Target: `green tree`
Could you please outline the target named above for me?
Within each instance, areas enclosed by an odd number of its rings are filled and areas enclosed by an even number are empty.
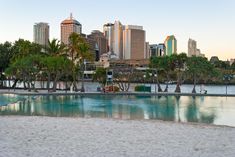
[[[175,73],[176,71],[177,79],[177,83],[176,87],[175,92],[180,93],[181,91],[180,86],[182,82],[182,78],[185,70],[185,66],[187,58],[187,55],[184,53],[182,53],[178,55],[176,54],[174,54],[170,56],[172,67],[174,67]]]
[[[28,55],[35,54],[41,54],[42,47],[39,45],[35,43],[31,43],[31,42],[27,40],[20,39],[16,41],[15,42],[13,47],[14,55],[12,59],[14,61],[18,59],[18,58],[22,58]]]
[[[165,68],[163,64],[162,63],[163,58],[161,57],[151,57],[150,60],[150,67],[152,70],[153,68],[157,75],[156,81],[157,81],[158,88],[158,92],[162,92],[162,87],[161,89],[160,83],[158,78],[160,73],[158,72],[161,70],[164,68]]]
[[[66,47],[63,43],[61,44],[59,40],[55,39],[52,39],[54,40],[48,42],[48,46],[46,47],[46,51],[48,55],[53,56],[60,56],[64,55],[65,51],[66,51]]]
[[[47,56],[42,59],[42,63],[44,68],[44,70],[47,74],[48,76],[48,80],[47,87],[48,91],[51,91],[49,86],[51,78],[53,79],[53,84],[52,91],[55,92],[56,92],[57,83],[59,79],[67,73],[71,69],[72,65],[73,65],[71,61],[65,57],[61,56]]]
[[[56,57],[63,56],[65,56],[66,47],[63,43],[61,44],[59,40],[55,39],[54,39],[50,41],[48,41],[48,46],[46,48],[46,52],[49,56],[49,58],[45,58],[43,62],[46,70],[45,70],[47,77],[47,88],[49,92],[50,89],[51,73],[51,71],[52,67],[50,67],[54,64],[56,64],[56,60],[55,62]],[[68,71],[64,71],[67,72],[66,75],[66,80],[68,77]],[[50,64],[49,61],[50,61],[54,62]],[[66,85],[67,87],[67,83],[66,81]]]
[[[106,81],[107,77],[106,76],[106,69],[104,68],[97,68],[94,75],[93,74],[93,79],[94,81],[98,81],[102,86],[104,88],[106,84],[107,79]]]
[[[76,81],[76,76],[78,73],[76,72],[76,68],[79,69],[81,69],[80,73],[82,77],[82,86],[81,91],[84,92],[83,74],[84,68],[84,60],[93,60],[92,54],[91,54],[89,50],[89,46],[88,44],[83,37],[76,33],[72,33],[69,38],[69,42],[68,47],[69,56],[74,64],[72,68],[72,71],[73,83],[72,83],[75,88],[75,90],[77,90]]]
[[[9,67],[11,58],[12,58],[14,54],[12,46],[13,45],[9,42],[5,42],[4,44],[0,44],[0,87],[3,87],[3,80],[5,79],[3,73],[5,70],[5,69]]]
[[[194,84],[193,88],[192,93],[196,93],[196,85],[199,80],[205,80],[206,78],[214,75],[215,70],[211,63],[205,58],[203,57],[199,57],[193,56],[189,58],[188,57],[187,64],[186,72],[193,80],[193,84]]]
[[[15,80],[21,80],[23,81],[24,86],[25,90],[26,88],[30,91],[31,89],[35,89],[35,82],[40,71],[41,63],[41,55],[36,54],[34,55],[30,55],[20,58],[19,58],[11,63],[9,67],[6,70],[6,74],[15,78]],[[17,81],[15,81],[13,87],[15,87]]]

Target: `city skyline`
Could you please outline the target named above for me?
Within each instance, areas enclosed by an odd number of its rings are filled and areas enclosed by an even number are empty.
[[[60,39],[60,24],[64,19],[68,18],[70,13],[72,12],[75,19],[79,21],[83,26],[83,33],[89,34],[94,30],[99,30],[103,32],[103,25],[110,22],[117,20],[124,24],[137,25],[143,26],[146,33],[146,42],[150,42],[150,44],[155,44],[162,43],[168,35],[174,35],[177,39],[177,53],[183,52],[187,53],[189,38],[197,39],[198,45],[203,53],[209,58],[212,56],[219,56],[220,59],[225,60],[232,58],[234,58],[235,51],[235,47],[233,47],[235,31],[235,20],[233,16],[235,12],[233,8],[235,7],[235,2],[231,0],[226,0],[222,2],[218,0],[201,0],[194,2],[183,0],[176,2],[172,0],[168,2],[164,2],[156,0],[149,0],[136,3],[134,0],[127,1],[121,0],[118,2],[112,2],[112,4],[107,0],[100,0],[99,2],[85,1],[69,1],[62,0],[59,2],[50,2],[43,0],[39,2],[33,2],[29,0],[23,0],[21,3],[15,0],[3,1],[0,7],[2,13],[0,16],[3,22],[0,26],[0,42],[10,41],[13,42],[20,38],[33,41],[33,23],[44,22],[49,23],[50,27],[50,39],[55,38]]]

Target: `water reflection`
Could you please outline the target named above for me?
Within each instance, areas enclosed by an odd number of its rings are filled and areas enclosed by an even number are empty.
[[[229,102],[227,106],[233,109],[228,112],[233,112],[235,116],[235,109],[230,102],[234,102],[235,98],[214,98],[210,97],[168,96],[164,96],[160,97],[156,96],[110,96],[106,95],[102,96],[75,96],[32,96],[21,98],[18,102],[5,106],[0,106],[0,115],[36,115],[40,116],[77,117],[100,117],[107,118],[130,119],[155,119],[180,122],[197,122],[206,123],[225,124],[235,126],[235,121],[228,122],[229,117],[226,117],[226,107],[225,103]],[[222,120],[226,118],[226,123]]]

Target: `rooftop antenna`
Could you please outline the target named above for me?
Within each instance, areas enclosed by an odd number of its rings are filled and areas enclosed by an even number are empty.
[[[70,19],[73,19],[72,13],[70,13]]]

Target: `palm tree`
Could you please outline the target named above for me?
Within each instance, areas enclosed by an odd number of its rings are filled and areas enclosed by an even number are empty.
[[[61,44],[59,40],[55,39],[51,40],[53,41],[48,41],[48,46],[46,48],[46,53],[51,57],[56,57],[63,56],[65,51],[66,51],[66,47],[63,43]],[[50,89],[51,73],[50,66],[51,66],[48,62],[44,60],[44,62],[43,62],[46,69],[45,70],[47,74],[47,88],[49,92]],[[52,58],[47,58],[53,62],[54,62],[56,61]]]
[[[68,47],[69,56],[74,64],[72,68],[73,83],[72,83],[75,88],[75,90],[77,90],[76,81],[76,66],[80,66],[82,71],[81,73],[82,77],[82,85],[81,92],[84,92],[83,74],[84,68],[84,63],[85,59],[90,60],[94,59],[93,58],[92,55],[89,51],[89,46],[84,39],[80,35],[76,33],[72,33],[69,38],[69,42]]]
[[[76,61],[78,58],[77,59],[79,52],[80,54],[79,43],[80,43],[84,40],[82,38],[79,34],[75,33],[72,33],[69,37],[68,52],[69,58],[71,58],[73,64],[72,67],[72,79],[73,77],[72,85],[74,86],[75,90],[76,91],[77,91],[76,78],[76,63],[77,65]]]
[[[48,45],[46,49],[46,53],[47,51],[48,55],[53,56],[59,56],[64,55],[65,50],[66,46],[63,44],[61,44],[59,40],[55,39],[51,40],[53,41],[48,41]]]
[[[77,58],[79,58],[81,62],[79,63],[82,68],[81,69],[82,83],[81,92],[85,92],[84,85],[84,72],[85,60],[93,61],[91,60],[93,60],[93,56],[92,55],[89,51],[89,49],[90,49],[88,44],[84,41],[81,43],[80,43],[79,47],[80,53],[77,54]]]

